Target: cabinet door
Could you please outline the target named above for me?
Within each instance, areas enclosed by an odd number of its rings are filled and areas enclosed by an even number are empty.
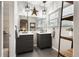
[[[38,42],[40,42],[38,44],[39,48],[47,48],[52,46],[51,42],[52,44],[51,34],[39,34],[38,40],[39,38]]]
[[[33,51],[33,34],[32,36],[28,35],[22,35],[18,38],[20,39],[17,39],[16,44],[16,52],[19,53],[26,52]]]

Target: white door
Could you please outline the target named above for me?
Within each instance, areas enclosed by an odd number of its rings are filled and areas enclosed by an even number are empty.
[[[9,40],[9,56],[11,57],[15,57],[16,56],[16,52],[15,49],[16,51],[15,45],[16,47],[15,34],[15,26],[14,22],[15,16],[15,11],[14,13],[15,10],[14,9],[15,5],[14,7],[14,2],[12,1],[10,1],[8,2],[9,6],[9,25],[10,23],[9,28],[9,37],[10,35]]]
[[[5,28],[8,27],[8,30],[7,30],[9,34],[9,57],[13,57],[16,56],[15,52],[16,54],[15,49],[16,49],[15,46],[15,32],[14,19],[15,18],[14,15],[14,2],[12,1],[5,1],[3,2],[4,12],[4,16],[6,16],[2,18],[6,20],[7,21],[5,21],[7,25],[8,26],[3,27]]]

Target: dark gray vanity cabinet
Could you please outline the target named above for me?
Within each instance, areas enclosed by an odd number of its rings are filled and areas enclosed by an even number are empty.
[[[41,49],[46,48],[51,48],[52,46],[52,41],[51,34],[37,34],[37,47]]]
[[[33,51],[33,35],[20,35],[19,38],[16,39],[16,52],[17,54],[27,52]]]

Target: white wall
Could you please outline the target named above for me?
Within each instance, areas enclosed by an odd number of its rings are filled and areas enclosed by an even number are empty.
[[[3,20],[2,22],[3,18],[2,16],[3,14],[2,15],[3,11],[2,12],[3,8],[2,10],[3,5],[1,1],[0,3],[0,57],[3,56]]]
[[[74,15],[74,36],[73,34],[74,38],[73,36],[74,40],[73,39],[74,47],[74,55],[75,57],[79,57],[79,1],[75,2],[74,3],[74,12],[75,10]]]
[[[59,27],[56,27],[55,30],[55,39],[52,38],[52,47],[57,50],[58,50],[59,38]],[[66,50],[71,48],[71,41],[66,40],[62,39],[61,40],[61,48],[60,46],[61,50]],[[70,37],[69,32],[65,30],[69,28],[67,27],[63,27],[62,30],[62,34],[61,35],[65,37]],[[52,29],[52,31],[53,31],[53,30]]]
[[[38,23],[36,22],[38,18],[36,17],[28,17],[28,31],[30,31],[30,24],[31,22]],[[19,16],[19,24],[20,22],[20,20],[23,19],[27,20],[27,15],[26,17],[22,16]],[[20,28],[20,24],[19,25]]]
[[[55,39],[52,39],[52,46],[55,50],[58,50],[58,44],[59,44],[59,27],[57,27],[55,28]],[[61,50],[66,50],[66,49],[70,49],[71,48],[71,42],[66,40],[61,40]],[[74,13],[73,5],[71,5],[71,6],[64,8],[63,16],[67,15],[66,16],[70,14],[73,14]],[[58,12],[56,15],[53,16],[51,18],[53,19],[54,17],[57,16],[57,24],[59,26],[59,22],[60,22],[60,15],[61,15],[60,9],[57,12]],[[66,31],[66,29],[67,27],[62,28],[62,35],[67,37],[71,37],[69,36],[69,32],[68,31]],[[53,29],[52,28],[48,28],[48,31],[51,31],[52,33]],[[67,22],[66,23],[68,24]],[[71,24],[69,23],[69,24]],[[58,15],[57,14],[58,14]]]

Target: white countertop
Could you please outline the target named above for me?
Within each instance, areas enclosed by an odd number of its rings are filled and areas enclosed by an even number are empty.
[[[51,32],[41,32],[43,33],[39,32],[37,33],[40,34],[51,34]]]
[[[19,31],[18,36],[23,35],[33,35],[35,33],[29,32],[20,32]]]
[[[21,35],[34,35],[34,33],[29,31],[27,32],[20,32],[18,33],[18,37]],[[51,34],[51,32],[35,32],[38,34]]]

